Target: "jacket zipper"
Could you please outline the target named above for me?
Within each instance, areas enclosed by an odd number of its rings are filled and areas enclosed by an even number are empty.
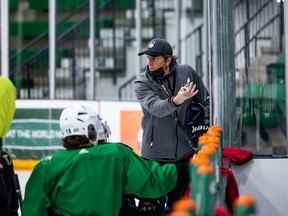
[[[177,159],[178,151],[178,126],[176,123],[176,144],[175,155],[175,159]],[[175,111],[175,118],[178,118],[177,111]]]

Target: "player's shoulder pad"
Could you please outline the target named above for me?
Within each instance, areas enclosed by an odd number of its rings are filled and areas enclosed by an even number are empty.
[[[133,150],[129,145],[123,143],[117,142],[108,142],[102,145],[113,145],[123,147],[129,149],[130,151],[134,151]]]
[[[133,150],[129,145],[122,143],[117,143],[120,145],[124,147],[129,149],[129,150],[133,151]]]

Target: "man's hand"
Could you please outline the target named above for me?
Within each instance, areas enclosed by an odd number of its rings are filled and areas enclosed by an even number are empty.
[[[176,96],[172,99],[175,104],[177,105],[181,105],[185,101],[190,98],[194,96],[198,93],[198,91],[200,90],[196,89],[196,83],[195,85],[192,81],[191,83],[187,84],[182,87],[181,87]]]

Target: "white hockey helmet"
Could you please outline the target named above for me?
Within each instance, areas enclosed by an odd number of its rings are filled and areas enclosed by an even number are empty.
[[[100,140],[107,140],[111,132],[109,127],[106,122],[104,124],[98,114],[91,108],[87,106],[81,105],[75,105],[77,106],[72,106],[64,109],[61,114],[60,119],[60,127],[61,133],[63,138],[70,136],[77,135],[83,135],[87,137],[90,141],[96,143]]]

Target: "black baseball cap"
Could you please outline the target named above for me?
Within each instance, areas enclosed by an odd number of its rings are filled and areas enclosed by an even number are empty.
[[[138,53],[138,56],[144,55],[144,54],[155,57],[158,56],[171,56],[173,55],[173,51],[171,45],[164,39],[160,38],[156,38],[154,39],[153,39],[149,42],[147,47],[146,48],[146,49],[141,52]]]

